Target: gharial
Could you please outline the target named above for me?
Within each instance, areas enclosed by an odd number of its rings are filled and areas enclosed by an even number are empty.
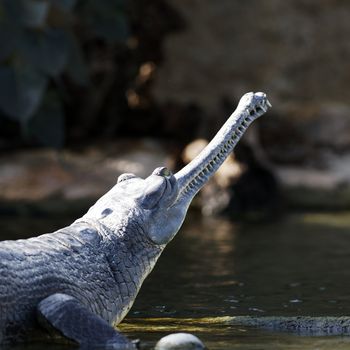
[[[48,337],[54,339],[67,339],[81,345],[108,346],[115,348],[133,348],[134,344],[114,328],[129,311],[144,280],[151,271],[165,247],[180,229],[191,201],[195,195],[215,172],[231,152],[249,125],[271,106],[265,94],[250,92],[242,97],[237,108],[206,148],[191,162],[174,175],[164,167],[156,168],[148,178],[142,179],[132,174],[119,175],[117,184],[91,207],[86,214],[69,226],[55,232],[24,240],[0,242],[0,344],[13,343],[39,337]]]

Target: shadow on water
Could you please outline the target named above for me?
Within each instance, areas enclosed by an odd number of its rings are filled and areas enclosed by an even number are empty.
[[[341,349],[350,348],[350,340],[346,337],[305,337],[229,325],[229,316],[242,315],[313,315],[324,316],[350,315],[349,279],[350,275],[350,213],[337,214],[292,214],[273,223],[247,224],[234,224],[228,221],[190,215],[180,233],[169,245],[150,276],[146,281],[127,319],[120,325],[120,329],[131,337],[142,339],[148,347],[152,347],[159,338],[171,332],[184,331],[194,333],[202,339],[210,349],[303,349],[326,348]],[[4,238],[24,236],[29,232],[42,233],[53,230],[68,223],[64,220],[49,221],[11,220],[2,220],[0,227]]]

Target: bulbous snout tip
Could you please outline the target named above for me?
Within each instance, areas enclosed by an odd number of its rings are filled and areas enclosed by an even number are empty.
[[[271,108],[272,106],[270,102],[267,97],[267,94],[263,92],[257,92],[254,94],[256,98],[260,99],[260,100],[265,102],[268,107]]]
[[[262,92],[257,92],[253,94],[257,97],[264,98],[268,97],[267,96],[266,93]]]
[[[242,96],[242,97],[240,101],[239,102],[239,107],[252,106],[254,105],[259,106],[265,106],[271,108],[272,106],[267,97],[267,94],[263,92],[249,92]]]

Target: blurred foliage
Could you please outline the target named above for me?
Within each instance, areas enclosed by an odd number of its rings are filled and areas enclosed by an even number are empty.
[[[2,118],[11,119],[20,125],[22,136],[37,143],[59,148],[63,146],[65,134],[65,100],[69,99],[67,85],[86,87],[90,84],[90,74],[84,44],[87,38],[97,39],[110,45],[117,44],[123,45],[128,37],[128,26],[124,0],[0,0],[0,123]]]

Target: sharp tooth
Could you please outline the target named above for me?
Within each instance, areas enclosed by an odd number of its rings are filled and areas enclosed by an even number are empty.
[[[267,110],[267,107],[266,106],[262,106],[260,107],[264,112],[264,114]]]
[[[266,102],[267,106],[271,108],[272,106],[270,102],[268,101],[270,100],[266,100]]]

